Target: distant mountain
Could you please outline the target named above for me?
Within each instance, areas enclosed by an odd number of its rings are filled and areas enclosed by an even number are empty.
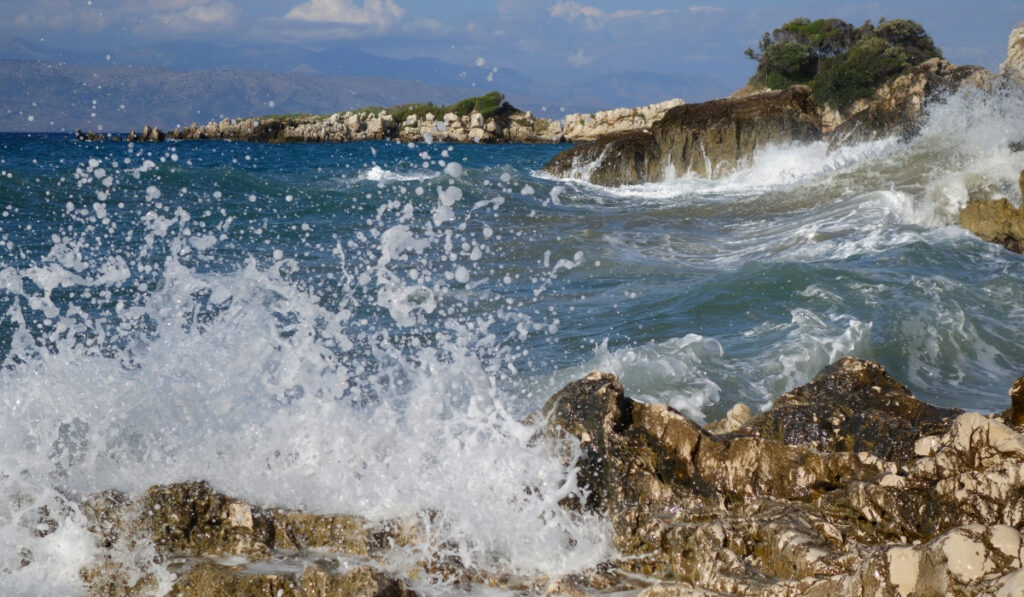
[[[196,122],[275,113],[327,113],[374,105],[387,106],[410,102],[451,103],[472,94],[475,90],[376,77],[320,77],[303,74],[227,69],[185,72],[161,67],[139,66],[88,67],[24,60],[0,60],[0,131],[72,131],[78,128],[95,131],[124,132],[149,124],[167,129]]]
[[[499,89],[514,106],[556,119],[567,112],[583,112],[643,105],[677,97],[692,102],[726,96],[731,91],[708,77],[676,76],[642,72],[622,72],[580,80],[567,76],[553,81],[532,78],[510,69],[456,65],[432,58],[394,59],[375,55],[349,45],[337,44],[314,50],[293,45],[254,44],[229,48],[210,43],[164,44],[109,52],[70,51],[18,38],[0,37],[0,109],[0,131],[99,129],[122,132],[148,123],[165,128],[227,117],[299,112],[325,113],[367,106],[429,101],[445,103]]]

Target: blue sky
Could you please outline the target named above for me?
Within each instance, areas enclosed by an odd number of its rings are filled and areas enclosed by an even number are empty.
[[[795,17],[838,17],[855,24],[880,18],[911,18],[921,23],[952,62],[997,68],[1004,56],[1008,34],[1024,17],[1021,0],[844,2],[721,0],[678,1],[634,0],[628,3],[597,0],[496,0],[492,1],[422,0],[33,0],[0,1],[0,34],[10,34],[65,49],[118,49],[168,41],[186,44],[197,39],[229,46],[250,43],[289,43],[311,47],[345,40],[367,51],[395,58],[432,57],[458,64],[514,69],[530,76],[570,81],[617,71],[630,70],[679,75],[708,75],[730,88],[740,87],[753,71],[753,64],[741,54],[746,47],[755,45],[761,34]]]

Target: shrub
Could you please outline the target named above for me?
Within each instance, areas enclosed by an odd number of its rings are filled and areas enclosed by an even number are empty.
[[[894,78],[909,68],[941,54],[921,25],[909,20],[880,20],[877,27],[868,22],[858,28],[838,19],[821,19],[814,21],[800,17],[762,36],[758,52],[748,48],[744,54],[758,62],[758,68],[751,80],[752,84],[777,89],[796,84],[809,84],[820,104],[838,107],[871,95],[878,86]]]

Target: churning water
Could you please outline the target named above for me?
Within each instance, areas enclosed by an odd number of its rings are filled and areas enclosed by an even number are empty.
[[[382,518],[430,512],[435,531],[423,549],[455,549],[466,564],[511,573],[563,574],[612,558],[609,529],[600,518],[566,513],[556,503],[578,489],[570,459],[521,421],[564,383],[597,368],[616,372],[634,398],[667,403],[699,421],[716,418],[739,400],[758,409],[845,354],[878,360],[920,397],[937,404],[986,411],[1004,409],[1007,388],[1024,370],[1018,332],[1024,328],[1024,260],[955,226],[957,212],[973,192],[1021,200],[1016,184],[1024,158],[1007,147],[1024,136],[1024,101],[975,93],[936,107],[920,137],[907,144],[886,140],[830,152],[825,145],[765,149],[734,175],[714,182],[686,176],[665,184],[609,189],[544,177],[538,170],[563,147],[360,143],[341,145],[257,145],[222,142],[147,144],[87,143],[56,136],[0,135],[0,582],[14,592],[80,591],[78,570],[98,552],[75,500],[106,488],[138,493],[153,484],[202,479],[224,492],[264,505]],[[31,514],[44,505],[60,516],[57,532],[38,533]],[[135,553],[125,561],[144,569],[147,555]]]

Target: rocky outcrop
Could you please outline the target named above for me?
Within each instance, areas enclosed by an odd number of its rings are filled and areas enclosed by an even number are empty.
[[[1000,67],[1000,74],[1008,78],[1015,80],[1020,84],[1024,84],[1024,24],[1022,24],[1012,31],[1009,37],[1007,51],[1007,57]]]
[[[889,595],[1016,595],[1024,591],[1024,437],[1013,425],[1022,415],[1024,377],[1010,388],[1013,405],[1004,416],[967,413],[923,404],[876,363],[846,357],[823,370],[812,382],[780,396],[769,410],[756,416],[739,404],[723,420],[702,427],[667,406],[630,400],[615,375],[597,372],[569,384],[549,399],[541,411],[539,434],[578,445],[577,480],[586,491],[561,501],[562,508],[601,513],[609,519],[622,558],[565,578],[517,577],[481,571],[455,557],[423,549],[431,532],[431,513],[407,520],[371,521],[358,516],[324,515],[261,507],[221,494],[202,481],[155,487],[134,498],[112,491],[92,496],[80,505],[100,543],[114,553],[136,553],[136,565],[130,568],[121,558],[108,557],[80,571],[91,595],[131,595],[169,588],[172,595],[243,595],[412,595],[409,586],[445,582],[465,591],[487,590],[528,595],[627,591],[645,596],[737,595],[780,596]],[[42,513],[38,527],[53,532],[61,518]]]
[[[580,479],[591,490],[587,503],[568,506],[601,510],[613,521],[616,547],[632,557],[623,566],[664,580],[641,595],[737,594],[742,595],[920,595],[1014,593],[1023,587],[1021,529],[1024,525],[1024,437],[999,418],[939,409],[921,403],[876,364],[847,357],[826,369],[812,383],[782,396],[771,410],[731,433],[713,434],[665,406],[640,403],[626,398],[615,375],[596,373],[566,387],[545,405],[552,430],[576,437],[583,451]],[[841,403],[833,413],[821,410],[834,399]],[[896,429],[897,441],[886,439],[890,427]],[[881,458],[861,446],[896,459]]]
[[[427,140],[449,143],[557,143],[587,141],[608,133],[631,131],[648,128],[670,109],[684,103],[677,99],[638,108],[622,108],[590,114],[570,114],[564,121],[541,118],[506,105],[487,118],[478,112],[461,115],[450,112],[442,114],[409,115],[399,123],[386,111],[372,112],[347,112],[321,116],[306,115],[237,119],[229,119],[176,129],[169,134],[172,139],[225,139],[254,142],[346,142],[366,140],[398,140],[404,142],[422,142]]]
[[[1024,208],[1013,205],[1006,197],[998,199],[971,199],[958,215],[960,225],[986,241],[997,243],[1016,253],[1024,253]],[[1024,199],[1024,171],[1022,171],[1019,183],[1021,195]]]
[[[821,136],[818,112],[809,88],[796,86],[786,90],[674,107],[651,127],[650,136],[640,134],[607,136],[558,155],[545,166],[545,170],[553,175],[587,180],[596,184],[612,185],[662,181],[669,176],[690,173],[710,177],[724,175],[749,160],[755,150],[771,144],[785,145],[819,140]]]
[[[563,134],[567,141],[576,143],[593,141],[603,136],[627,132],[649,130],[652,125],[659,120],[671,109],[686,104],[682,99],[673,99],[667,101],[636,108],[621,108],[589,114],[570,114],[565,117],[565,126]]]
[[[933,58],[912,68],[889,83],[877,89],[872,99],[861,109],[844,119],[831,131],[830,142],[832,146],[847,143],[856,143],[896,135],[905,140],[914,136],[922,127],[925,105],[966,88],[983,88],[995,82],[992,73],[979,66],[956,66],[941,58]],[[841,120],[833,117],[833,122]]]

